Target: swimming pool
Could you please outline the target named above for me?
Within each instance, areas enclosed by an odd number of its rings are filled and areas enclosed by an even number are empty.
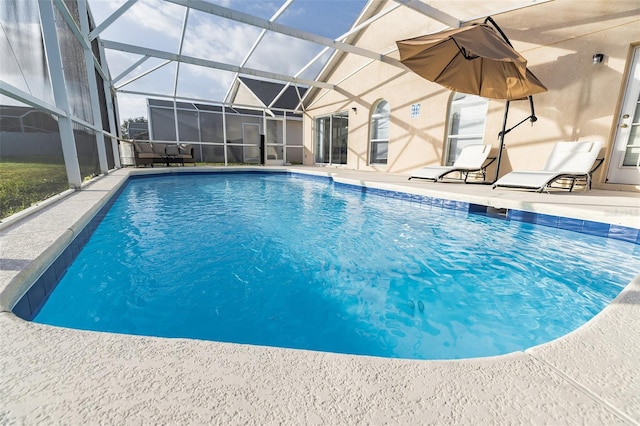
[[[135,179],[129,183],[39,313],[35,321],[76,328],[171,337],[183,337],[391,357],[426,359],[461,358],[509,353],[551,340],[583,324],[605,306],[638,271],[637,245],[449,209],[417,197],[408,201],[363,193],[356,188],[281,174],[215,174]]]

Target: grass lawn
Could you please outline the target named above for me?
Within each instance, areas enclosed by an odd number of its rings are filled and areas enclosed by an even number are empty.
[[[0,165],[0,218],[4,218],[29,207],[34,204],[69,188],[65,166],[61,164],[56,164],[16,162],[2,161]]]
[[[69,188],[65,165],[43,162],[18,162],[3,160],[0,164],[0,220],[27,208],[36,203],[44,200]],[[88,170],[80,170],[87,179],[92,176],[90,166]],[[200,165],[223,166],[223,163],[197,163]]]

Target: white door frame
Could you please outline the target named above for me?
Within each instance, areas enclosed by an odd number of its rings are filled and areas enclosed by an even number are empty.
[[[243,137],[243,162],[258,163],[260,162],[259,156],[260,148],[260,124],[256,123],[242,123]]]
[[[640,185],[640,165],[637,160],[635,165],[624,165],[625,155],[628,149],[640,150],[640,106],[640,47],[635,47],[631,60],[629,71],[626,81],[624,97],[616,123],[616,129],[607,176],[606,182],[610,183]],[[635,136],[634,140],[630,140],[632,133],[632,129],[635,129]]]
[[[286,123],[283,117],[266,117],[265,122],[265,139],[264,165],[284,165],[286,161],[286,151],[285,147],[286,143]],[[269,122],[282,122],[282,142],[274,142],[270,140]],[[279,153],[281,153],[282,158],[277,158]],[[272,158],[275,152],[276,158]]]

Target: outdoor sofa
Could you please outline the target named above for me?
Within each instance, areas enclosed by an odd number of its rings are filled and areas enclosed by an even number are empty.
[[[176,144],[156,143],[137,141],[133,141],[136,166],[144,166],[158,164],[163,164],[167,166],[174,164],[183,165],[187,163],[191,163],[195,164],[194,150],[191,144]]]

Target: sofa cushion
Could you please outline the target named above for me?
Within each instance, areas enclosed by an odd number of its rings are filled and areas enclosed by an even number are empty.
[[[164,144],[152,144],[152,152],[156,154],[164,156],[165,154],[165,149],[166,145]]]
[[[165,151],[168,156],[178,156],[179,154],[179,150],[177,145],[167,145]]]
[[[190,144],[179,144],[179,154],[181,154],[183,156],[191,156],[192,149],[192,145]]]
[[[134,143],[134,146],[137,152],[142,153],[152,153],[153,151],[151,144],[147,142],[142,142],[144,143]]]

